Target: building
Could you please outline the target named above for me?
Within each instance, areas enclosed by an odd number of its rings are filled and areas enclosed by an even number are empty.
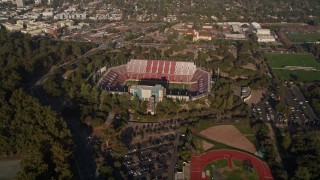
[[[256,33],[258,40],[258,42],[274,42],[276,41],[275,37],[271,35],[271,33],[270,29],[256,29]]]
[[[160,85],[151,86],[141,85],[134,85],[129,87],[129,92],[134,95],[139,97],[139,99],[144,101],[148,101],[148,112],[152,114],[153,116],[155,113],[155,108],[157,103],[162,101],[164,96],[166,95],[166,91],[164,87]]]
[[[209,33],[195,31],[194,35],[193,36],[193,40],[194,42],[200,40],[205,40],[209,41],[212,40],[212,35]]]
[[[18,8],[22,8],[26,6],[25,5],[24,0],[16,0],[16,4]]]
[[[188,62],[160,60],[148,60],[132,59],[126,64],[109,68],[101,78],[98,83],[98,88],[103,89],[116,93],[116,92],[123,93],[125,88],[125,85],[128,80],[141,82],[150,81],[154,82],[153,85],[158,84],[163,84],[163,86],[169,83],[184,84],[188,84],[188,89],[182,93],[176,92],[169,93],[170,97],[179,99],[184,100],[190,99],[194,99],[208,95],[211,91],[211,78],[212,74],[199,68],[192,62]],[[150,92],[140,92],[141,95],[137,94],[142,99],[147,101],[153,95],[150,90]],[[162,98],[159,94],[158,100],[156,95],[155,103],[161,101]],[[140,91],[137,85],[136,94]],[[135,94],[134,90],[128,90],[133,94]],[[167,95],[164,92],[163,95]],[[148,89],[147,87],[144,89]]]
[[[227,39],[241,40],[245,40],[246,38],[247,37],[243,34],[224,34],[224,37]]]
[[[271,33],[270,29],[258,29],[256,30],[257,34],[258,35],[270,35]]]
[[[257,35],[258,39],[258,42],[266,42],[264,43],[272,42],[276,42],[276,40],[274,36],[270,35]]]
[[[241,31],[240,26],[238,25],[231,25],[233,33],[240,33]]]
[[[242,87],[238,87],[235,91],[235,94],[240,97],[245,101],[243,102],[247,102],[251,97],[251,89],[250,87],[246,87],[240,86]]]
[[[23,29],[23,24],[12,24],[8,22],[2,23],[2,25],[9,31],[19,31]]]
[[[43,0],[36,0],[34,1],[35,5],[41,5],[42,1]]]
[[[162,101],[164,96],[165,96],[165,90],[163,86],[159,85],[152,86],[140,85],[132,85],[134,86],[130,86],[129,91],[132,94],[138,96],[140,100],[147,101],[148,101],[150,97],[154,97],[156,103]]]
[[[175,180],[190,180],[190,164],[186,162],[183,162],[183,167],[182,172],[177,172],[175,175]]]
[[[251,26],[255,29],[258,30],[256,29],[261,29],[261,25],[258,23],[254,22],[250,24],[252,25]]]

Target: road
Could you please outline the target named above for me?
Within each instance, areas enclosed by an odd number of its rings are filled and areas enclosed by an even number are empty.
[[[177,164],[178,154],[178,149],[180,134],[178,130],[175,131],[176,137],[173,144],[174,146],[174,151],[172,157],[172,161],[170,162],[173,162],[169,165],[168,170],[168,179],[172,179],[173,180],[175,176],[175,165]]]
[[[104,49],[102,48],[106,46],[105,45],[101,45],[97,48],[94,48],[87,52],[83,55],[71,61],[63,63],[63,64],[58,65],[54,66],[35,83],[36,86],[42,85],[52,73],[53,73],[55,69],[65,66],[69,64],[73,65],[75,64],[80,60],[89,56],[93,54],[97,51],[101,49]]]
[[[81,127],[80,120],[76,118],[71,118],[67,120],[68,126],[69,127],[73,137],[73,139],[75,143],[75,164],[78,174],[79,179],[84,180],[90,179],[94,179],[95,177],[95,164],[93,158],[93,150],[90,144],[92,140],[90,137],[89,139],[83,127]]]

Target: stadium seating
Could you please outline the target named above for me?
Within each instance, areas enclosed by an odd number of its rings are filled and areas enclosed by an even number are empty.
[[[107,89],[111,89],[117,86],[123,86],[126,80],[130,80],[153,79],[170,81],[190,84],[189,92],[193,94],[201,94],[209,92],[209,85],[211,77],[209,73],[198,68],[196,66],[193,62],[178,62],[174,61],[154,60],[147,60],[131,59],[126,65],[122,65],[115,67],[110,68],[99,81],[98,84],[99,87]]]

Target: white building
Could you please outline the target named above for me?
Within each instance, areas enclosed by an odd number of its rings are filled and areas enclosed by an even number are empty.
[[[78,19],[78,20],[82,19],[86,19],[87,17],[86,13],[61,13],[54,16],[55,21],[56,20],[72,19]]]
[[[12,24],[8,22],[2,23],[2,25],[9,31],[19,31],[23,29],[23,24]]]
[[[53,16],[53,12],[51,11],[46,11],[41,13],[43,17],[52,17]]]
[[[257,29],[261,29],[261,25],[258,23],[255,22],[251,23],[252,27],[257,30]]]
[[[40,5],[42,2],[42,0],[36,0],[34,1],[35,5]]]
[[[243,34],[226,34],[224,35],[226,39],[243,40],[247,37]]]
[[[270,35],[257,35],[258,39],[258,42],[275,42],[276,40],[274,36]]]
[[[25,5],[24,0],[16,0],[16,4],[18,8],[23,8]]]
[[[241,32],[240,27],[239,25],[231,25],[232,29],[233,32],[236,33],[238,32],[239,34]]]
[[[258,35],[270,35],[271,33],[270,29],[258,29],[256,30],[257,34]]]
[[[193,40],[194,42],[200,40],[209,40],[207,41],[212,40],[212,35],[207,33],[199,33],[198,31],[194,31]]]

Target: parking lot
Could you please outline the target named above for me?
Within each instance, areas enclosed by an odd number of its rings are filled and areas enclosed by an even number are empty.
[[[175,168],[172,165],[175,160],[176,155],[175,146],[175,141],[177,138],[178,134],[174,133],[170,133],[172,134],[162,135],[156,138],[151,138],[147,141],[144,141],[140,143],[133,144],[129,147],[129,151],[124,157],[123,164],[127,170],[126,174],[128,175],[128,179],[139,179],[143,178],[152,179],[168,179],[170,176],[169,172],[169,168]]]
[[[320,127],[320,122],[318,118],[313,111],[307,100],[306,100],[298,87],[289,83],[287,83],[285,87],[284,99],[286,103],[290,109],[290,115],[286,118],[283,114],[285,112],[278,112],[270,105],[271,101],[278,99],[274,94],[270,93],[265,96],[264,100],[254,106],[253,107],[253,114],[256,118],[261,120],[265,122],[272,122],[279,126],[288,127],[296,127],[300,126],[308,128],[312,128],[319,129]]]

